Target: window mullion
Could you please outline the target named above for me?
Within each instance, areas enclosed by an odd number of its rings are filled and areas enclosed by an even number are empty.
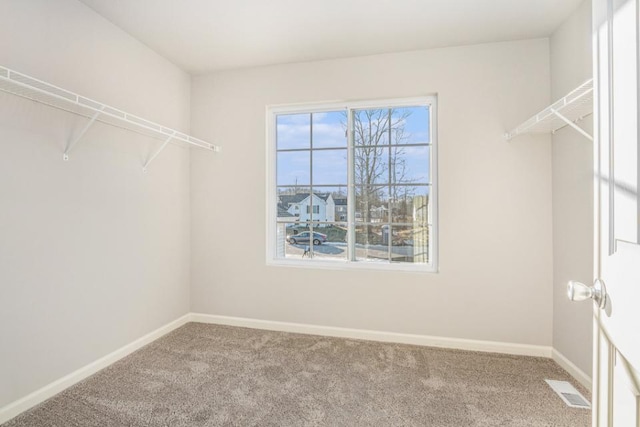
[[[353,124],[353,111],[347,107],[347,168],[348,166],[347,175],[347,234],[348,262],[356,261],[355,246],[355,235],[356,237],[355,228],[355,156]]]
[[[314,224],[313,226],[314,216],[313,209],[314,203],[313,196],[314,192],[313,185],[313,122],[313,113],[310,113],[310,124],[309,128],[310,148],[310,173],[309,180],[310,178],[309,193],[309,217],[309,250],[310,258],[313,259],[314,255],[314,247],[313,243],[314,239]]]
[[[387,148],[388,152],[388,190],[389,194],[388,201],[387,221],[388,253],[388,261],[392,262],[392,241],[393,232],[391,223],[392,221],[392,213],[395,194],[394,190],[391,185],[394,181],[395,167],[395,158],[392,158],[392,110],[388,109],[388,142],[390,146]]]

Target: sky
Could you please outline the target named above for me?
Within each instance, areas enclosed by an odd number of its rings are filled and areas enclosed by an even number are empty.
[[[333,148],[329,150],[313,150],[313,185],[347,186],[347,140],[345,132],[346,111],[335,112],[313,113],[313,148]],[[277,117],[277,149],[306,149],[306,151],[286,152],[277,152],[277,185],[310,185],[310,170],[311,114],[283,114]],[[409,115],[403,121],[405,136],[403,144],[420,144],[429,143],[429,112],[427,106],[396,108],[398,115],[405,113]],[[399,158],[404,159],[406,167],[405,177],[412,183],[429,183],[429,163],[430,147],[421,147],[403,147]],[[387,170],[388,154],[386,151],[382,159]],[[381,183],[388,182],[388,172],[385,172]]]

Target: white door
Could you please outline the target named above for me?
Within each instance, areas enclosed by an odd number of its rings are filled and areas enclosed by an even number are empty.
[[[582,288],[582,296],[594,296],[594,353],[593,392],[594,426],[640,427],[640,209],[638,191],[640,178],[638,174],[639,150],[638,108],[640,71],[639,62],[639,0],[593,0],[593,35],[595,102],[594,114],[595,240],[595,285],[587,295]],[[580,296],[580,285],[573,289],[575,296]]]

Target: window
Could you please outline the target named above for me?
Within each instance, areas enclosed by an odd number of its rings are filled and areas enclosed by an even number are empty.
[[[268,110],[270,160],[268,170],[269,191],[267,255],[269,263],[302,265],[413,269],[428,271],[436,271],[436,131],[436,97],[418,99],[303,107],[276,107]]]

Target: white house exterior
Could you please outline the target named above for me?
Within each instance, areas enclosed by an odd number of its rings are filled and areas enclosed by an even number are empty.
[[[280,212],[285,212],[292,216],[288,220],[295,218],[295,222],[307,222],[312,220],[315,222],[335,222],[335,203],[331,194],[327,193],[316,193],[310,194],[308,193],[300,194],[284,195],[279,196],[279,201],[278,208],[279,212],[278,216],[281,217]]]

